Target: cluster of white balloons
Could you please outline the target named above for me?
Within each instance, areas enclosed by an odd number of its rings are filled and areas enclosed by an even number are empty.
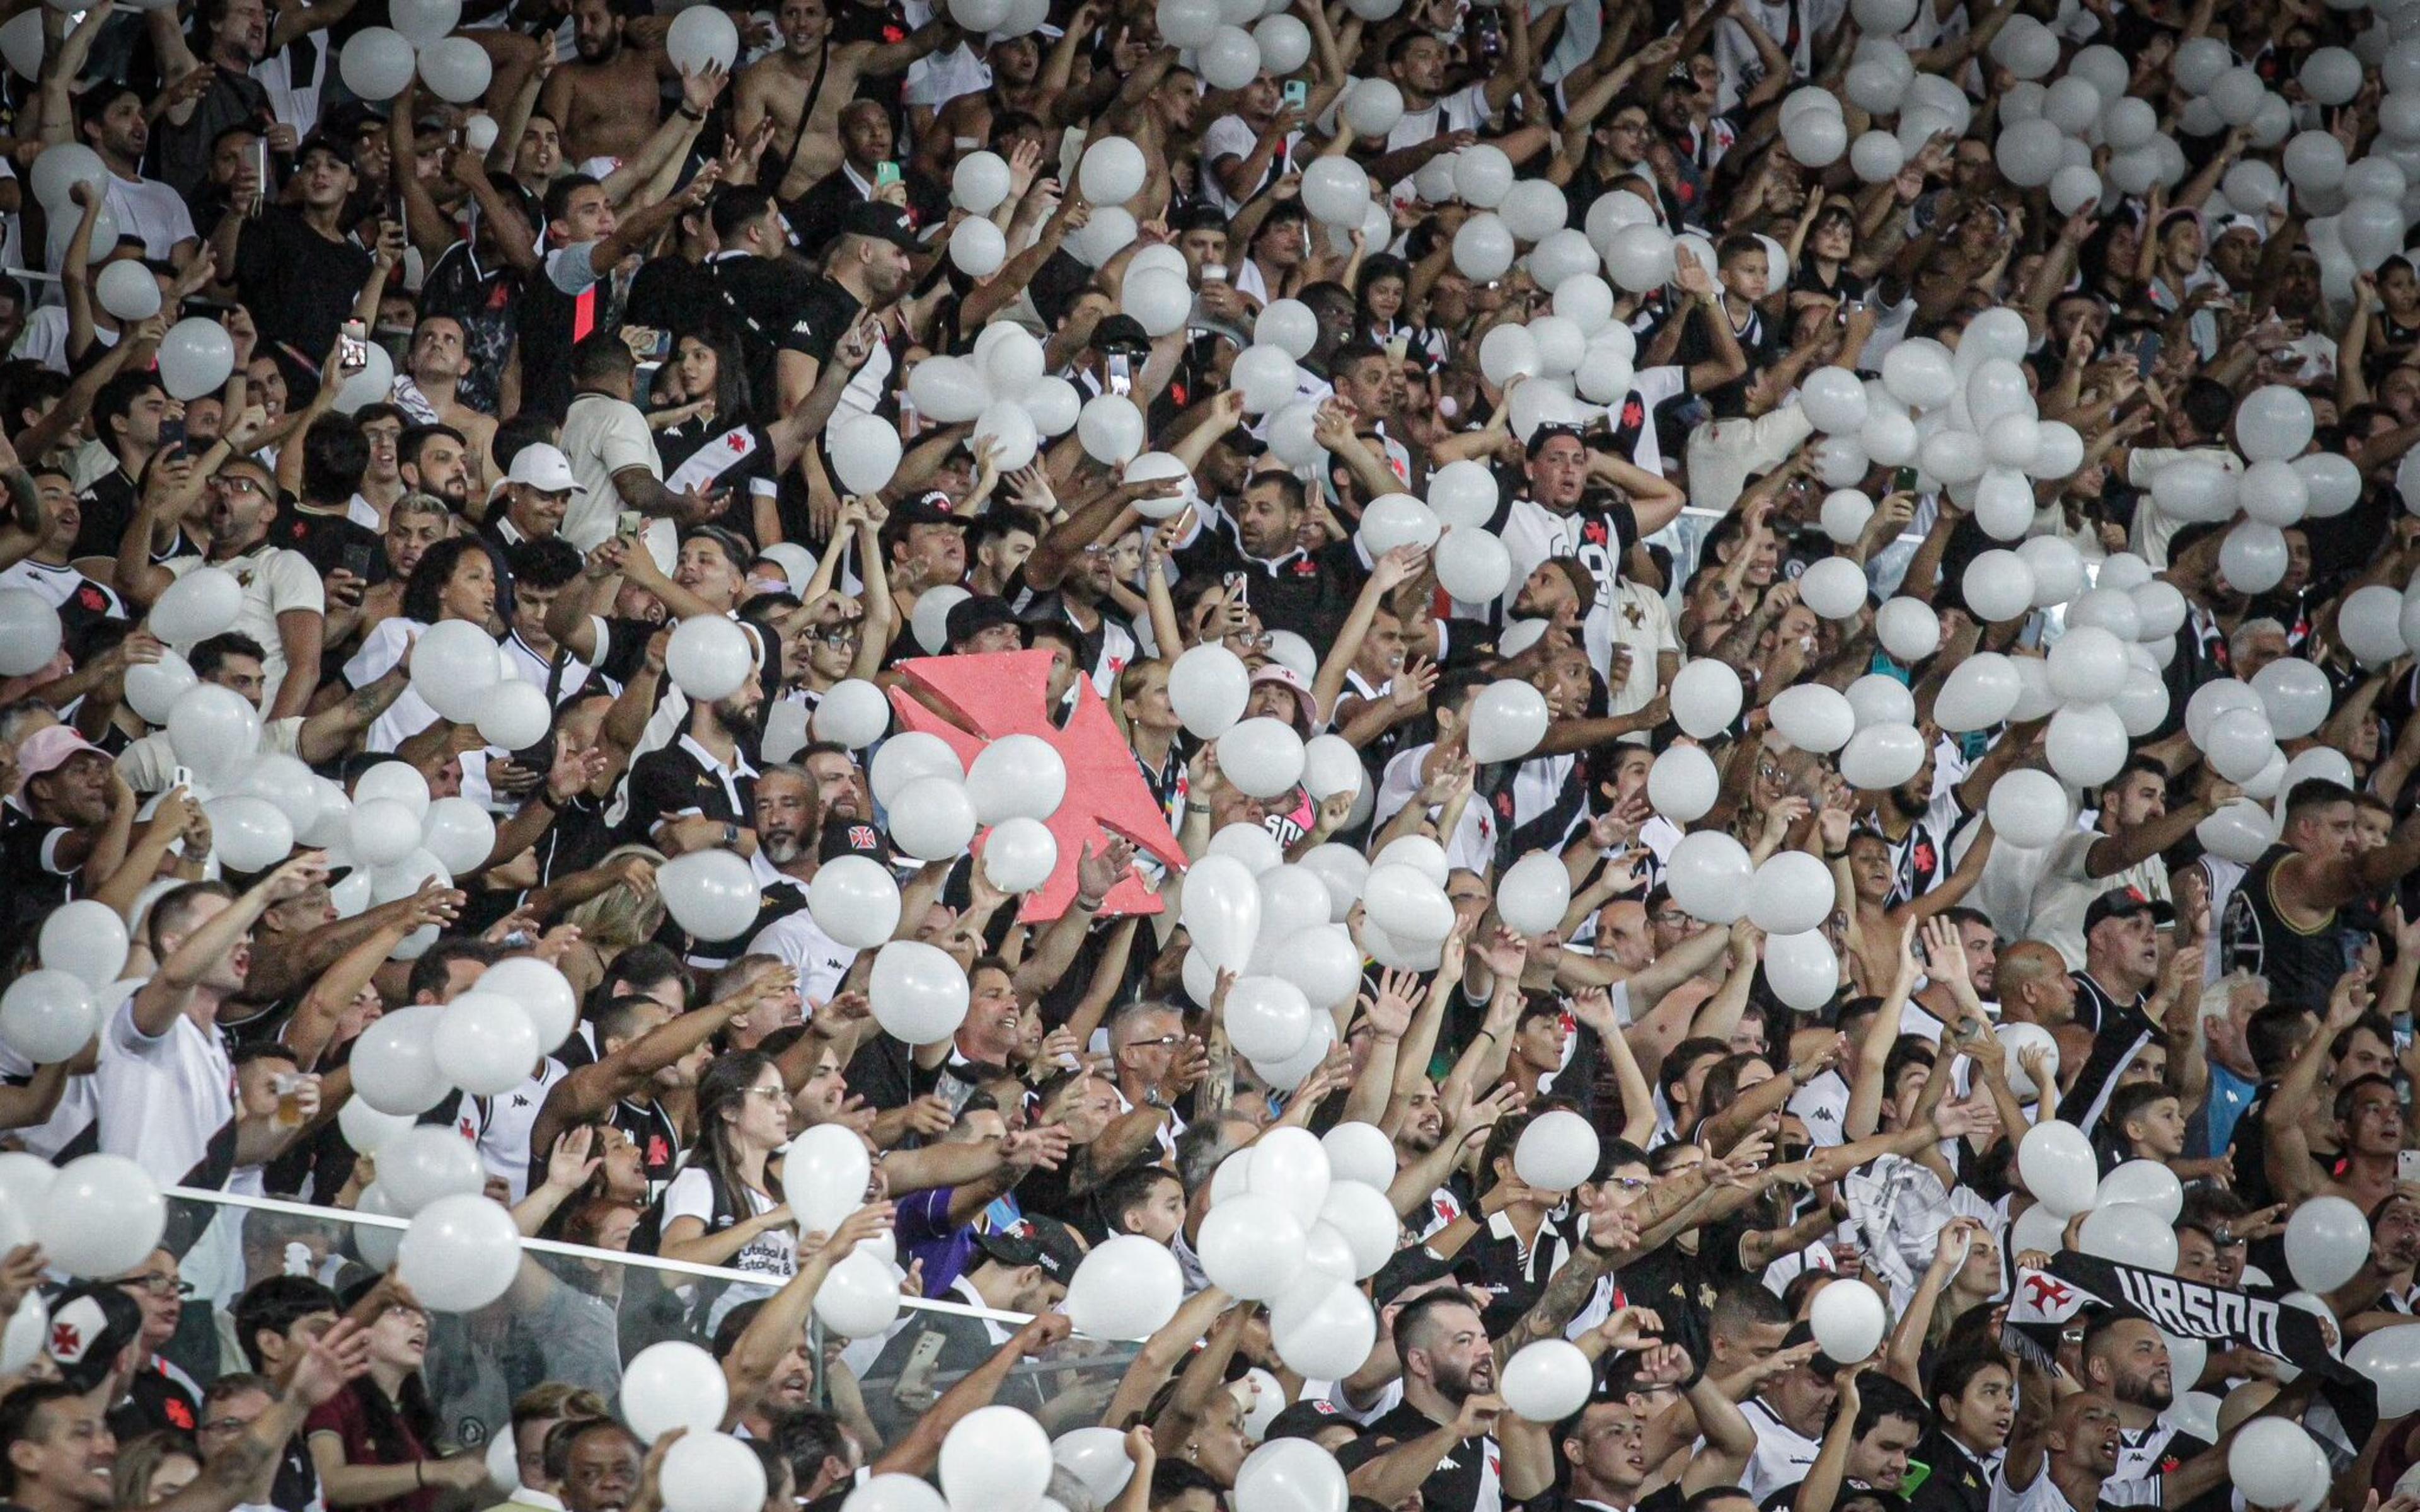
[[[1030,465],[1043,442],[1077,427],[1081,404],[1076,389],[1066,379],[1045,374],[1042,344],[1023,327],[1003,318],[985,327],[969,356],[939,355],[923,359],[908,373],[907,395],[921,413],[942,424],[974,423],[972,440],[989,440],[995,465],[1002,473]],[[843,486],[867,493],[887,484],[899,460],[900,443],[894,427],[876,418],[858,414],[836,423],[827,432],[826,446],[837,471],[848,457]],[[878,474],[879,482],[859,486]]]
[[[811,1128],[793,1140],[783,1156],[783,1193],[801,1233],[830,1233],[867,1201],[873,1167],[862,1140],[845,1127],[828,1123]],[[898,1264],[894,1234],[886,1229],[866,1240],[831,1267],[815,1294],[814,1309],[820,1323],[845,1337],[859,1338],[879,1334],[892,1325],[900,1311],[905,1273]]]
[[[349,39],[338,56],[339,72],[348,87],[365,101],[393,100],[411,83],[415,73],[430,91],[448,102],[465,105],[482,97],[492,80],[489,54],[470,36],[453,34],[460,19],[461,0],[398,0],[391,11],[392,26],[367,27]],[[694,63],[690,52],[697,23],[675,29],[683,45],[674,51],[675,60]],[[726,68],[737,54],[737,27],[731,27],[732,49],[720,59]]]
[[[1816,85],[1800,87],[1784,100],[1781,118],[1784,145],[1794,160],[1808,167],[1825,168],[1846,156],[1859,180],[1877,184],[1890,179],[1937,133],[1963,134],[1972,119],[1972,105],[1962,87],[1947,77],[1918,72],[1904,44],[1896,39],[1911,25],[1916,9],[1911,0],[1864,0],[1854,8],[1864,33],[1840,84],[1848,100],[1875,120],[1890,119],[1888,129],[1877,124],[1852,140],[1840,97]]]
[[[1222,1162],[1213,1179],[1211,1207],[1202,1223],[1197,1249],[1211,1283],[1244,1300],[1267,1303],[1273,1341],[1283,1363],[1308,1379],[1340,1380],[1361,1366],[1376,1340],[1376,1317],[1356,1283],[1376,1273],[1394,1254],[1400,1225],[1384,1193],[1394,1173],[1391,1159],[1381,1161],[1383,1134],[1368,1124],[1347,1122],[1322,1138],[1296,1128],[1278,1128]]]
[[[2061,76],[2047,84],[2040,82],[2055,65],[2061,49],[2047,26],[2029,18],[2026,25],[2006,27],[1991,47],[1992,56],[2022,80],[2002,100],[2002,129],[1994,148],[1995,162],[2004,178],[2022,188],[2043,188],[2062,216],[2106,203],[2111,190],[2140,197],[2158,184],[2172,188],[2185,177],[2187,161],[2174,138],[2160,130],[2158,106],[2126,93],[2132,71],[2122,54],[2103,43],[2081,49]],[[2107,184],[2091,164],[2097,148],[2109,149]],[[2256,97],[2261,92],[2257,75],[2252,77]]]
[[[442,1004],[411,1004],[384,1015],[362,1034],[351,1062],[355,1095],[339,1112],[339,1126],[357,1150],[377,1157],[386,1211],[407,1218],[435,1197],[482,1190],[481,1168],[474,1154],[466,1162],[449,1127],[417,1125],[411,1120],[457,1090],[475,1096],[501,1096],[529,1078],[542,1057],[565,1042],[577,1022],[577,995],[560,970],[535,957],[511,957],[487,969],[473,988]]]
[[[1180,912],[1191,943],[1182,967],[1187,994],[1205,1008],[1215,1000],[1218,972],[1236,973],[1223,1007],[1230,1039],[1263,1079],[1280,1089],[1293,1089],[1321,1063],[1339,1038],[1335,1012],[1349,1008],[1359,986],[1361,955],[1335,899],[1358,888],[1366,867],[1349,846],[1321,846],[1300,863],[1286,863],[1273,838],[1259,827],[1237,822],[1218,831],[1209,850],[1186,872]],[[1352,859],[1341,865],[1337,852]]]

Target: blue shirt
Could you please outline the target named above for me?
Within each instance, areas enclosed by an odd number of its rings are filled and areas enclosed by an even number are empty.
[[[2230,1143],[2235,1126],[2245,1109],[2256,1100],[2258,1083],[2241,1078],[2225,1066],[2213,1060],[2209,1064],[2210,1085],[2203,1116],[2206,1120],[2206,1137],[2199,1152],[2205,1158],[2223,1154]]]

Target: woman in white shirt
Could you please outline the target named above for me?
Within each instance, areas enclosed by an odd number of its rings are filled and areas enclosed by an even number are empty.
[[[400,615],[381,621],[367,636],[361,649],[344,668],[343,677],[351,689],[363,688],[385,674],[408,653],[412,638],[441,620],[460,620],[489,629],[495,623],[501,573],[484,539],[461,535],[437,543],[422,555],[404,589]],[[438,720],[438,713],[409,687],[369,729],[365,748],[372,752],[391,752]]]
[[[700,1078],[697,1090],[698,1138],[662,1196],[660,1253],[666,1258],[730,1268],[764,1276],[765,1288],[734,1285],[713,1301],[705,1322],[710,1329],[730,1307],[770,1292],[796,1273],[797,1250],[793,1218],[768,1158],[789,1140],[790,1096],[773,1059],[757,1051],[717,1057]]]

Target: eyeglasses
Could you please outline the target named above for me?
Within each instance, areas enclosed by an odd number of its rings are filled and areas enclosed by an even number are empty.
[[[265,489],[255,480],[247,476],[234,475],[220,475],[212,480],[218,487],[231,493],[266,493]]]
[[[1170,1048],[1182,1042],[1185,1037],[1181,1034],[1170,1034],[1162,1036],[1130,1041],[1131,1048]]]
[[[861,640],[861,628],[854,623],[828,627],[813,633],[813,638],[827,645],[841,646],[855,643]]]
[[[144,1274],[122,1278],[118,1283],[122,1287],[156,1297],[163,1298],[172,1296],[187,1300],[195,1294],[193,1285],[174,1276],[155,1274]]]
[[[194,1431],[201,1435],[223,1434],[241,1431],[249,1427],[253,1420],[240,1417],[222,1417],[201,1421]]]
[[[1605,1188],[1634,1196],[1643,1192],[1653,1184],[1650,1179],[1631,1177],[1609,1178],[1602,1184]]]
[[[774,1102],[786,1103],[789,1095],[785,1087],[777,1086],[773,1087],[752,1086],[747,1088],[746,1095],[761,1097]]]

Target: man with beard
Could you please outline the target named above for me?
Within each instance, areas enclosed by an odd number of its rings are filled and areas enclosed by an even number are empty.
[[[2213,781],[2199,798],[2171,805],[2167,770],[2156,758],[2142,754],[2133,758],[2102,791],[2095,827],[2071,833],[2055,844],[2035,887],[2026,933],[2057,948],[2073,967],[2082,966],[2086,955],[2081,918],[2092,901],[2112,887],[2130,887],[2149,899],[2166,901],[2172,896],[2164,855],[2215,809],[2239,795],[2234,785]]]
[[[1960,905],[1944,910],[1942,918],[1956,930],[1971,995],[1980,1003],[1991,1003],[1996,983],[1996,935],[1988,918],[1977,910]],[[1961,1017],[1957,995],[1949,982],[1929,977],[1925,986],[1911,996],[1896,1032],[1920,1034],[1937,1043],[1947,1027],[1958,1024]]]
[[[144,547],[156,529],[156,515],[181,502],[174,497],[147,496],[135,530],[130,530],[117,562],[116,587],[132,602],[148,608],[168,586],[206,562],[233,574],[244,592],[233,626],[265,651],[261,710],[264,721],[303,713],[318,684],[325,615],[324,587],[318,573],[301,553],[273,545],[269,538],[277,490],[268,468],[249,457],[227,461],[208,482],[210,538],[207,557],[178,557],[164,565],[148,563]]]
[[[203,56],[197,56],[172,15],[148,28],[163,81],[179,81],[207,67],[209,83],[194,97],[171,90],[169,105],[152,141],[152,162],[159,177],[181,195],[190,196],[208,180],[211,146],[227,128],[274,119],[269,91],[250,71],[270,54],[271,18],[265,0],[210,0],[198,8],[207,41]],[[296,149],[292,128],[282,124],[270,129],[270,144],[282,159]],[[220,266],[223,272],[230,266],[223,255]]]
[[[749,952],[774,955],[797,971],[800,994],[811,1002],[822,1003],[837,990],[858,952],[830,937],[805,907],[805,889],[820,865],[823,805],[817,800],[815,778],[803,767],[786,763],[768,765],[754,779],[752,818],[757,846],[751,865],[762,887],[759,930],[748,943]]]
[[[736,81],[737,134],[746,141],[768,119],[773,125],[773,143],[759,177],[782,200],[799,199],[820,180],[839,173],[850,144],[844,141],[842,118],[845,108],[858,97],[861,80],[896,76],[940,47],[955,45],[963,36],[944,13],[897,41],[834,41],[828,0],[784,0],[776,16],[783,45],[746,67]],[[889,155],[887,130],[881,157]]]
[[[908,292],[914,270],[910,255],[921,249],[907,213],[887,204],[869,201],[849,207],[840,218],[839,232],[826,258],[824,276],[811,283],[799,299],[790,329],[779,338],[776,363],[781,411],[789,413],[814,389],[826,363],[836,360],[840,344],[866,311],[884,311]],[[896,401],[890,393],[896,355],[888,342],[876,345],[845,388],[833,419],[853,414],[896,414]]]
[[[2162,1460],[2185,1458],[2209,1445],[2180,1429],[2164,1416],[2175,1396],[2171,1358],[2164,1337],[2150,1321],[2130,1311],[2107,1308],[2089,1319],[2081,1353],[2086,1386],[2113,1401],[2121,1427],[2118,1463],[2107,1478],[2113,1484],[2155,1479]]]
[[[2009,1367],[1996,1353],[1979,1350],[1951,1356],[1935,1365],[1931,1389],[1936,1412],[1934,1426],[1916,1450],[1914,1460],[1928,1472],[1910,1500],[1914,1512],[1988,1512],[1993,1476],[1996,1475],[2015,1415],[2014,1381]]]
[[[752,677],[721,701],[691,700],[687,729],[675,742],[640,756],[631,767],[629,812],[651,842],[675,854],[717,847],[753,856],[756,851],[752,794],[757,771],[740,739],[762,698],[761,683]]]
[[[2102,1506],[2157,1505],[2182,1507],[2225,1482],[2226,1454],[2213,1449],[2165,1472],[2155,1469],[2133,1478],[2119,1478],[2119,1461],[2125,1446],[2120,1405],[2100,1390],[2087,1390],[2056,1399],[2047,1378],[2027,1368],[2020,1397],[2020,1410],[2001,1469],[1993,1481],[1989,1505],[1993,1512],[2091,1512]],[[2297,1396],[2283,1396],[2267,1411],[2291,1413]]]
[[[1467,1292],[1449,1288],[1422,1297],[1396,1315],[1393,1335],[1402,1373],[1403,1402],[1369,1425],[1361,1437],[1338,1455],[1353,1494],[1396,1507],[1416,1494],[1426,1512],[1497,1512],[1505,1503],[1544,1490],[1546,1486],[1508,1483],[1506,1471],[1533,1472],[1536,1466],[1508,1464],[1495,1433],[1504,1403],[1496,1394],[1496,1362],[1477,1301]]]
[[[1332,645],[1358,594],[1357,571],[1348,569],[1353,547],[1345,542],[1312,554],[1298,544],[1308,502],[1302,480],[1288,471],[1264,471],[1252,475],[1229,516],[1228,531],[1199,525],[1191,540],[1181,545],[1175,556],[1182,574],[1238,575],[1244,581],[1250,609],[1267,630],[1291,630],[1318,646]],[[1233,427],[1224,408],[1214,410],[1207,425]]]
[[[626,42],[626,28],[630,10],[621,0],[579,0],[570,8],[577,56],[554,69],[540,93],[539,111],[560,126],[567,158],[577,165],[595,158],[624,160],[634,158],[659,120],[659,81],[671,67],[659,47]]]
[[[108,171],[103,184],[104,204],[115,219],[121,238],[132,237],[143,242],[146,260],[184,265],[199,245],[193,221],[182,195],[166,182],[143,177],[139,172],[151,132],[142,94],[121,84],[104,84],[88,90],[76,101],[76,117],[82,139],[99,154]]]

